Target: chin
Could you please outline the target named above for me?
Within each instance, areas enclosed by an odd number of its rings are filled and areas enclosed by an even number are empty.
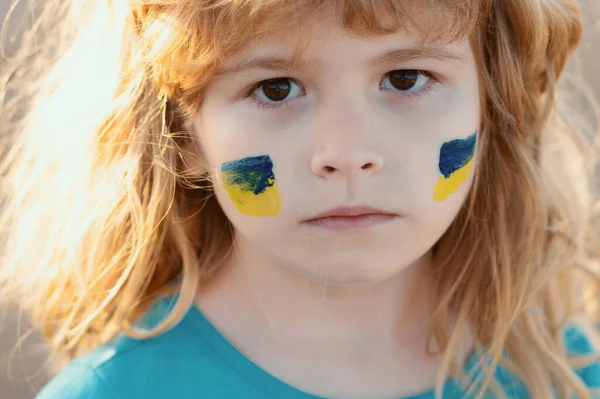
[[[313,267],[307,268],[299,267],[293,269],[300,275],[316,283],[334,286],[352,286],[371,285],[380,283],[396,275],[405,268],[398,264],[375,268],[370,264],[344,263],[345,264],[334,263],[330,264],[323,264],[318,270]]]

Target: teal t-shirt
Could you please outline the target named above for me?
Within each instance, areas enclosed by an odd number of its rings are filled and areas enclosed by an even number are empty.
[[[243,355],[210,323],[196,306],[192,306],[181,322],[164,334],[147,340],[137,340],[122,336],[74,360],[43,388],[36,399],[171,399],[322,399],[299,390],[275,378]],[[569,352],[580,354],[594,353],[593,345],[579,329],[572,327],[565,332]],[[524,385],[508,371],[498,368],[495,377],[512,398],[528,398]],[[142,321],[143,326],[150,327],[164,316],[175,301],[171,298],[157,302]],[[600,387],[600,364],[593,364],[576,371],[589,387]],[[464,393],[455,381],[449,380],[444,387],[443,399],[465,398]],[[435,394],[431,391],[402,399],[433,399]]]

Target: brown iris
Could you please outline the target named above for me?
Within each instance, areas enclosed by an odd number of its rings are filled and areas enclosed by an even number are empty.
[[[277,78],[275,79],[268,80],[261,84],[262,91],[267,98],[272,101],[281,101],[285,100],[290,93],[291,87],[291,83],[289,79],[285,78]]]
[[[397,70],[389,73],[390,82],[394,88],[403,91],[407,91],[413,88],[417,83],[420,72],[413,70]]]

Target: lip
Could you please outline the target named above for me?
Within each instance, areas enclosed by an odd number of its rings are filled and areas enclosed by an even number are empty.
[[[320,227],[332,230],[362,230],[383,223],[391,221],[399,217],[399,215],[391,212],[368,206],[355,206],[351,207],[344,206],[337,207],[317,215],[304,221],[303,223],[317,227]]]

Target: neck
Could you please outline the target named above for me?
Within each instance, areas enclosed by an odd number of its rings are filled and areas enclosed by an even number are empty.
[[[332,339],[352,347],[357,344],[382,345],[387,347],[405,344],[413,348],[425,340],[431,293],[429,275],[430,254],[427,254],[391,278],[377,283],[366,285],[330,285],[325,281],[314,281],[266,258],[241,237],[237,237],[235,245],[225,262],[222,275],[199,292],[197,304],[219,325],[222,312],[228,314],[225,318],[229,320],[235,315],[240,330],[247,334],[254,330],[257,338],[267,336],[272,344],[273,339],[303,340],[314,345],[325,344],[330,345]],[[230,329],[234,337],[235,326]]]
[[[326,281],[314,281],[266,258],[242,239],[238,239],[219,276],[211,283],[199,290],[196,303],[221,333],[243,353],[272,374],[293,386],[324,397],[348,398],[353,397],[387,398],[411,395],[431,389],[435,384],[440,358],[427,353],[427,341],[432,289],[429,274],[431,258],[428,254],[407,266],[394,276],[384,281],[367,285],[328,285]],[[463,361],[467,353],[460,352],[458,360]]]

